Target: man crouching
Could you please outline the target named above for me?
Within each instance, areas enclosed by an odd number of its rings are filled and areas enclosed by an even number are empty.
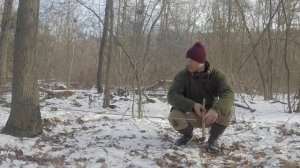
[[[176,75],[168,93],[168,101],[172,107],[169,117],[169,120],[173,128],[183,135],[174,143],[177,145],[186,145],[193,137],[193,128],[201,128],[202,124],[202,118],[204,119],[206,127],[210,127],[210,135],[207,144],[208,151],[212,153],[216,153],[219,151],[218,146],[218,138],[222,135],[226,128],[230,123],[232,115],[232,107],[234,99],[234,93],[228,82],[227,78],[223,73],[216,69],[211,67],[211,66],[206,59],[206,51],[204,45],[197,41],[186,53],[186,60],[187,66]],[[205,98],[205,105],[201,104]]]

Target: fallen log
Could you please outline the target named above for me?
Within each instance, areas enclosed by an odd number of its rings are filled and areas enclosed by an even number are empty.
[[[47,93],[47,98],[66,98],[71,96],[75,93],[74,91],[66,90],[50,90],[43,88],[39,88],[39,91],[46,93]]]
[[[251,106],[246,106],[235,102],[234,105],[237,107],[243,108],[251,111],[251,112],[255,112],[256,110],[256,109],[249,107]]]
[[[150,91],[154,91],[158,89],[159,88],[164,88],[168,87],[167,88],[171,85],[172,81],[170,80],[158,80],[158,81],[146,87],[145,90]]]
[[[279,103],[284,105],[288,103],[286,103],[284,102],[279,100],[275,100],[269,103],[276,104],[274,103]]]
[[[157,102],[153,99],[149,98],[149,96],[144,92],[141,93],[145,96],[146,100],[146,102],[153,103]]]

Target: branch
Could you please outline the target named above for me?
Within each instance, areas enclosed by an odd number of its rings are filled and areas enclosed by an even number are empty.
[[[115,35],[108,26],[106,26],[101,18],[95,11],[96,10],[94,10],[79,0],[77,0],[77,2],[84,6],[84,7],[92,12],[99,20],[102,24],[110,33],[111,34],[118,45],[122,50],[124,52],[130,63],[130,64],[134,71],[136,71],[136,68],[132,60],[127,52],[121,43],[117,38]]]
[[[47,93],[47,96],[51,97],[60,98],[64,97],[68,97],[72,96],[75,92],[74,91],[66,90],[59,91],[55,90],[54,92],[54,90],[50,90],[43,88],[40,87],[39,90],[41,92]]]
[[[147,56],[148,55],[151,41],[152,30],[153,32],[154,27],[161,16],[161,15],[163,12],[165,8],[165,0],[163,0],[162,5],[160,12],[157,17],[152,24],[148,35],[147,40],[146,50],[145,52],[143,61],[145,61],[145,59]]]
[[[250,112],[254,112],[257,110],[255,109],[250,107],[250,106],[246,101],[243,95],[241,93],[240,95],[241,97],[243,102],[247,105],[245,106],[238,103],[234,103],[235,106],[250,110]]]
[[[268,27],[270,26],[271,22],[273,19],[276,13],[279,9],[281,2],[279,2],[277,6],[275,11],[273,13],[270,19],[269,20],[268,24],[267,24],[262,33],[259,37],[259,38],[255,44],[254,45],[251,51],[246,57],[246,59],[241,65],[236,73],[236,75],[239,73],[246,63],[251,57],[252,55],[253,57],[253,53],[256,49],[256,48],[262,39],[262,38],[267,30]],[[242,16],[243,21],[244,25],[247,29],[248,36],[250,33],[250,38],[251,36],[251,35],[248,27],[246,21],[245,16],[239,3],[238,0],[235,0],[235,2],[238,7],[238,9],[240,13]],[[251,39],[250,39],[252,43],[253,46],[253,43]]]

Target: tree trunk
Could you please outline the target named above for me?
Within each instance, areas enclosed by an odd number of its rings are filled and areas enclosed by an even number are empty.
[[[134,31],[136,34],[138,38],[140,38],[142,34],[143,27],[145,19],[145,10],[146,8],[144,0],[139,0],[137,1],[136,2],[136,6],[135,23],[135,27]]]
[[[120,38],[120,33],[121,35],[120,31],[121,19],[121,3],[122,5],[121,0],[119,0],[118,3],[118,7],[117,18],[116,33],[116,38],[120,39],[118,38]]]
[[[71,12],[72,4],[71,0],[68,0],[67,3],[68,4],[67,7],[68,8],[67,11],[66,23],[67,29],[66,31],[67,35],[66,54],[67,60],[66,58],[67,62],[68,68],[66,68],[66,72],[67,76],[66,77],[67,85],[67,89],[69,89],[70,82],[71,76],[72,66],[74,58],[74,54],[73,49],[74,49],[73,40],[73,36],[71,34],[72,32],[71,27],[71,23],[72,17],[73,17]],[[72,51],[72,56],[71,53],[71,49]]]
[[[124,0],[124,2],[122,10],[122,17],[121,21],[122,19],[121,26],[121,34],[124,35],[125,31],[125,26],[127,22],[127,9],[128,3],[127,5],[127,0]]]
[[[142,64],[144,68],[142,71],[140,79],[139,77],[137,68],[135,71],[137,83],[139,97],[138,106],[138,118],[143,118],[144,114],[142,111],[142,97],[144,89],[143,90],[141,85],[144,80],[144,74],[143,76],[145,69],[146,71],[146,64],[144,62],[146,59],[149,53],[150,46],[152,33],[155,26],[162,14],[164,10],[165,6],[166,5],[165,0],[162,1],[162,6],[160,11],[157,17],[156,18],[153,22],[150,28],[147,38],[147,43],[145,52],[143,57]]]
[[[107,39],[108,30],[109,22],[109,0],[106,1],[105,14],[105,18],[103,28],[102,37],[100,46],[99,55],[99,60],[97,76],[97,89],[98,93],[102,93],[103,91],[102,82],[103,84],[102,73],[104,57],[104,51]]]
[[[288,107],[288,112],[291,113],[292,113],[292,109],[290,97],[291,77],[290,79],[291,74],[288,63],[287,57],[288,53],[287,54],[288,50],[287,51],[288,47],[289,33],[289,31],[291,24],[291,18],[288,18],[285,7],[284,3],[281,1],[283,8],[282,7],[284,16],[286,28],[285,33],[286,38],[285,39],[284,48],[284,52],[283,54],[284,58],[284,62],[285,68],[287,72],[287,90]]]
[[[300,112],[300,87],[298,90],[298,97],[297,95],[298,99],[298,103],[297,108],[295,112]]]
[[[36,50],[36,44],[38,32],[39,10],[39,0],[21,1],[19,3],[15,40],[14,52],[13,75],[12,97],[11,110],[10,115],[6,124],[3,130],[3,132],[13,136],[24,137],[33,137],[38,135],[42,133],[43,131],[39,102],[38,89],[37,79]]]
[[[267,70],[266,75],[267,75],[266,79],[267,87],[267,91],[266,100],[270,100],[273,99],[273,60],[271,52],[272,50],[272,31],[271,29],[273,25],[273,21],[271,21],[267,28],[268,42],[269,42],[267,52]],[[273,17],[272,16],[272,0],[269,0],[269,18]]]
[[[232,75],[232,73],[234,70],[234,65],[232,49],[233,48],[232,46],[233,40],[232,36],[233,24],[232,25],[233,12],[232,10],[233,4],[232,0],[228,0],[228,15],[227,32],[227,51],[226,51],[228,55],[227,57],[229,67],[228,70],[230,75]]]
[[[4,6],[4,10],[2,18],[1,28],[0,43],[0,87],[4,84],[6,83],[6,70],[7,54],[8,42],[9,26],[11,18],[11,14],[12,8],[13,0],[5,0]]]
[[[253,48],[251,52],[251,55],[253,52],[253,56],[256,64],[258,68],[259,75],[263,86],[263,95],[265,100],[267,100],[267,90],[266,79],[262,70],[263,66],[262,66],[258,57],[257,50],[256,48],[259,42],[262,38],[267,29],[270,25],[273,18],[276,13],[276,12],[279,8],[280,5],[277,6],[275,11],[271,16],[268,23],[261,34],[258,41],[255,44],[251,35],[249,27],[247,25],[246,18],[241,6],[238,1],[235,1],[235,3],[236,3],[240,13],[242,16],[243,23],[246,29],[246,32]],[[243,66],[245,62],[241,64]],[[250,58],[249,56],[248,58]]]
[[[106,75],[106,80],[105,85],[104,96],[103,107],[105,108],[109,106],[110,104],[110,74],[111,58],[113,54],[113,49],[112,51],[113,43],[113,25],[114,15],[113,6],[113,2],[112,0],[108,0],[107,3],[111,3],[109,4],[110,8],[110,14],[109,12],[110,18],[110,35],[109,42],[110,44],[109,49],[109,53],[107,57]]]

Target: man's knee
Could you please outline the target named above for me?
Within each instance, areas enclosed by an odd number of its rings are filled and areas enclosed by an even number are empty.
[[[171,111],[169,117],[169,121],[171,125],[175,130],[179,130],[186,129],[189,125],[190,124],[186,121],[185,117],[186,118],[185,114],[181,111],[175,109]]]
[[[232,110],[229,114],[223,116],[221,115],[220,114],[216,122],[218,124],[223,126],[227,126],[226,127],[230,125],[232,118],[233,114]]]

